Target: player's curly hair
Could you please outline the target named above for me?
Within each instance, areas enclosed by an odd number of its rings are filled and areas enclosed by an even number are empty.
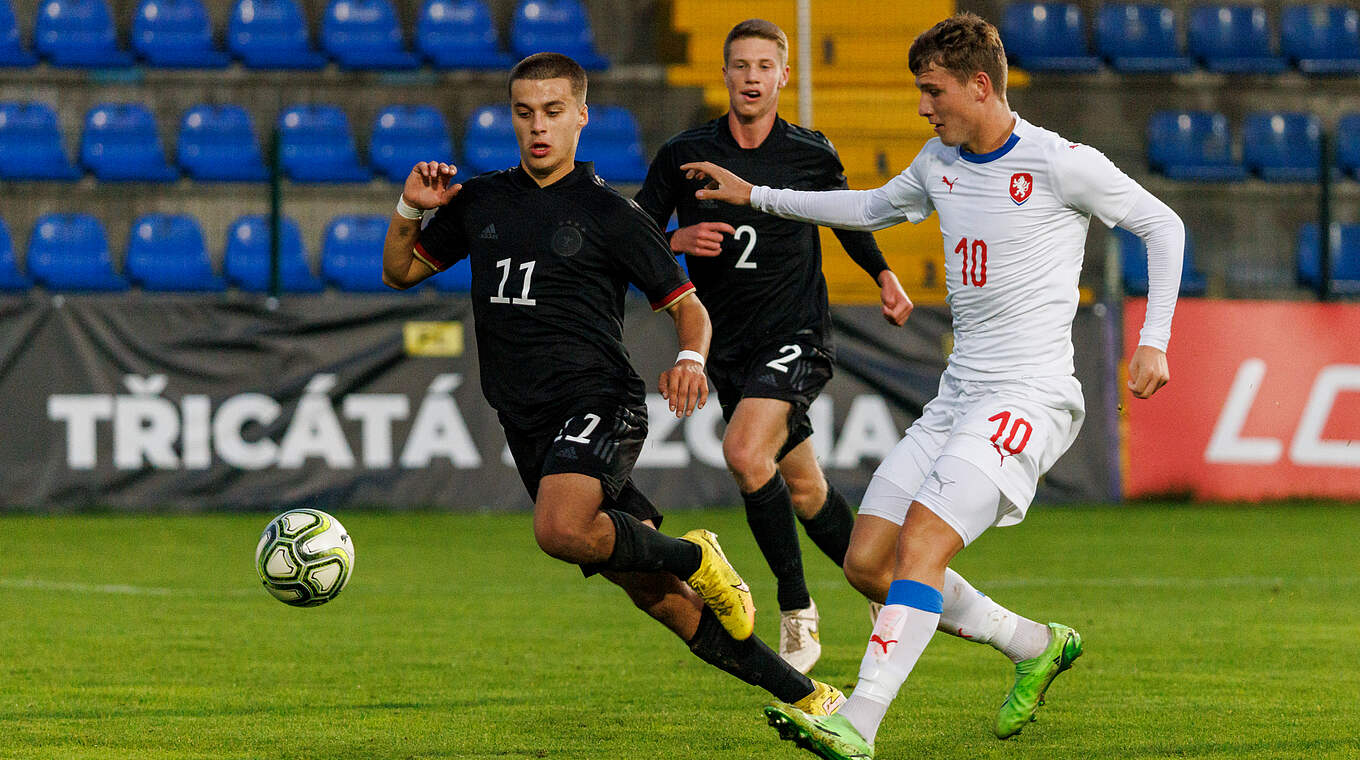
[[[541,80],[563,78],[569,80],[573,96],[582,104],[586,103],[587,76],[583,68],[573,59],[563,54],[552,52],[543,52],[531,55],[523,59],[514,66],[510,73],[508,86],[512,86],[515,81],[520,79]]]
[[[918,76],[933,65],[947,71],[960,81],[965,81],[979,71],[986,73],[991,80],[994,90],[1004,103],[1006,97],[1007,63],[1005,51],[998,31],[995,26],[972,12],[961,12],[939,22],[916,38],[909,49],[908,61],[911,72]]]
[[[762,19],[753,18],[740,22],[730,30],[724,42],[723,51],[724,65],[728,61],[732,43],[740,39],[751,38],[766,39],[775,42],[786,64],[788,56],[788,39],[784,31],[777,25],[772,22]]]

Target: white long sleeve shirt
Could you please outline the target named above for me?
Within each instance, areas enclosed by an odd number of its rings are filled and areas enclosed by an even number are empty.
[[[954,324],[954,350],[948,361],[953,372],[962,379],[996,380],[1073,374],[1071,327],[1079,299],[1078,282],[1090,217],[1094,215],[1109,227],[1123,226],[1144,239],[1149,255],[1149,298],[1140,344],[1166,350],[1184,255],[1184,230],[1178,216],[1093,148],[1072,142],[1014,116],[1016,125],[1006,145],[988,154],[975,154],[944,145],[937,137],[928,142],[907,169],[880,188],[864,191],[800,191],[757,186],[751,192],[751,206],[766,213],[834,227],[875,231],[904,221],[919,223],[933,211],[939,214],[946,264],[947,299]]]

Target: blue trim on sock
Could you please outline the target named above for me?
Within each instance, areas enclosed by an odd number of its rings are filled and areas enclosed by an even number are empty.
[[[890,585],[886,600],[886,605],[901,605],[932,613],[942,613],[943,603],[942,592],[926,584],[911,580],[894,580]]]

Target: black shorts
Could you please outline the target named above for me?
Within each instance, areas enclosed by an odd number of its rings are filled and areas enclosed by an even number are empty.
[[[646,407],[632,407],[603,399],[584,399],[563,411],[561,424],[556,430],[526,431],[503,424],[508,446],[522,480],[531,497],[536,499],[540,480],[544,475],[578,473],[599,479],[604,491],[603,509],[616,509],[659,526],[663,517],[653,504],[631,483],[630,474],[645,441],[647,430]]]
[[[739,401],[744,398],[770,398],[789,402],[791,407],[788,417],[788,438],[775,459],[780,460],[790,451],[813,434],[807,410],[833,376],[833,361],[830,352],[818,344],[805,340],[801,335],[784,340],[773,341],[736,362],[711,361],[707,372],[717,392],[724,419],[729,422]]]

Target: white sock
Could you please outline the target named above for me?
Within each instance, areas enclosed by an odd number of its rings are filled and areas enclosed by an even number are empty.
[[[894,581],[887,603],[880,613],[860,668],[858,682],[853,693],[839,711],[869,743],[873,743],[886,711],[910,673],[933,634],[939,622],[939,591],[916,581]],[[911,602],[927,609],[895,602],[902,596],[895,592],[900,584],[909,584],[906,595]]]
[[[939,629],[951,635],[991,645],[1015,662],[1036,657],[1048,646],[1051,634],[1047,626],[1022,617],[998,604],[994,600],[978,591],[965,579],[955,571],[947,568],[945,574],[943,596],[943,609],[939,622]]]

